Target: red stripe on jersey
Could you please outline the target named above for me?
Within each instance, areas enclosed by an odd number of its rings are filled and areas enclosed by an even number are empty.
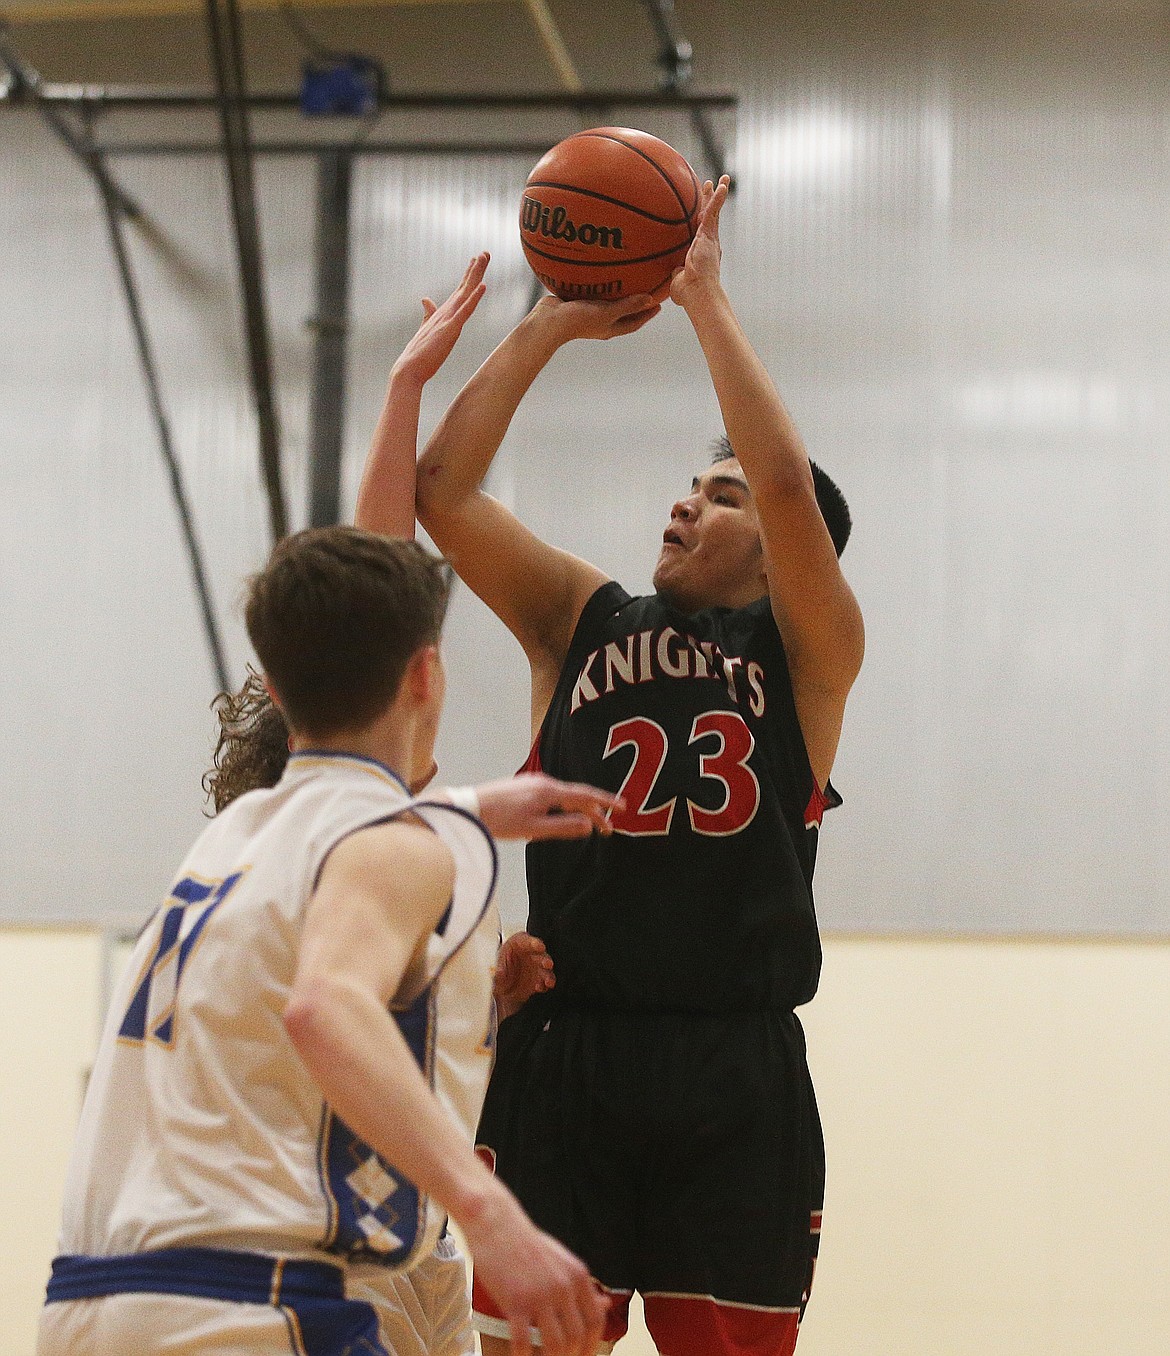
[[[805,828],[820,828],[825,810],[830,806],[831,802],[829,797],[820,788],[814,779],[812,792],[804,814]]]
[[[543,771],[540,754],[540,736],[539,731],[530,749],[527,760],[518,770],[517,775],[525,773],[538,773]]]
[[[754,1308],[717,1301],[709,1297],[649,1294],[643,1296],[646,1324],[660,1351],[676,1356],[791,1356],[795,1348],[800,1317],[799,1310]]]

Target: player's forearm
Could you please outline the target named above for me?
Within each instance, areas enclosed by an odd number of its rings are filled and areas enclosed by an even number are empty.
[[[475,1217],[494,1188],[491,1176],[475,1157],[469,1142],[430,1090],[390,1014],[369,992],[345,979],[324,979],[297,994],[285,1014],[285,1025],[294,1046],[335,1114],[426,1194],[435,1198],[458,1223]]]
[[[792,666],[802,669],[802,682],[836,696],[848,690],[861,664],[863,632],[858,605],[840,570],[833,544],[817,503],[808,455],[802,440],[767,371],[745,335],[720,284],[710,284],[689,294],[686,307],[708,364],[729,439],[749,483],[758,511],[767,559],[770,598]]]
[[[438,424],[419,462],[416,502],[419,519],[430,530],[430,524],[458,508],[480,488],[523,397],[562,342],[538,307],[509,334],[467,383]]]
[[[395,369],[391,374],[386,397],[365,466],[356,507],[355,524],[366,530],[397,538],[413,539],[415,526],[415,480],[418,430],[423,384],[418,378]]]
[[[807,451],[770,375],[745,334],[722,287],[714,285],[688,298],[686,309],[702,349],[719,403],[727,435],[757,499],[795,494],[808,498],[813,491]]]

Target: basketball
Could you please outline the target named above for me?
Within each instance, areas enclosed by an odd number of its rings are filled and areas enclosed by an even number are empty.
[[[553,147],[534,167],[524,189],[520,218],[521,242],[528,262],[543,285],[562,299],[613,299],[658,290],[682,264],[696,231],[700,198],[699,182],[685,158],[660,138],[635,129],[602,127],[574,134]]]

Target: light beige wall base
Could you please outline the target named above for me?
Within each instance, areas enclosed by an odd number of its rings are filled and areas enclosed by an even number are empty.
[[[38,1315],[52,1258],[56,1252],[62,1187],[92,1056],[98,1040],[103,952],[101,934],[79,931],[0,929],[0,1159],[5,1167],[0,1175],[0,1348],[9,1356],[33,1356]]]
[[[1170,1341],[1170,946],[1093,943],[830,940],[819,998],[803,1014],[828,1143],[829,1181],[821,1264],[799,1351],[806,1356],[1166,1356]],[[0,930],[0,1231],[0,1324],[6,1356],[32,1356],[37,1313],[55,1244],[61,1187],[101,1001],[102,942],[94,933]],[[644,1356],[653,1349],[637,1320],[619,1356]]]
[[[1170,945],[861,941],[828,942],[821,993],[804,1015],[830,1162],[821,1265],[800,1348],[805,1356],[1166,1356],[1170,1340]]]

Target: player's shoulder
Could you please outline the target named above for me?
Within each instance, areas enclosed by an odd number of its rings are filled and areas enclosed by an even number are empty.
[[[324,869],[335,873],[380,875],[389,873],[453,879],[455,869],[453,853],[445,840],[420,818],[406,810],[391,818],[355,828],[336,845]]]
[[[383,763],[355,755],[308,751],[292,755],[283,779],[274,790],[269,810],[274,826],[281,834],[291,834],[315,845],[327,845],[361,827],[390,820],[410,803],[410,793],[401,778]]]
[[[746,665],[754,665],[760,681],[765,687],[779,691],[791,689],[791,675],[788,655],[769,600],[766,595],[738,608],[715,607],[697,615],[694,633],[702,642],[711,641],[727,656],[738,657]]]

